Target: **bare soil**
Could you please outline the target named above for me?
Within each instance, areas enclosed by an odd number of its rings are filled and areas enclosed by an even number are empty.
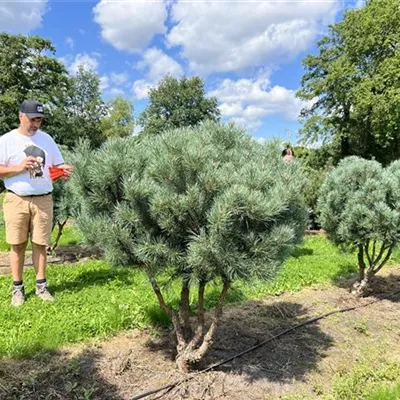
[[[52,254],[48,256],[48,264],[52,265],[55,264],[60,264],[64,265],[75,262],[80,261],[82,262],[86,260],[93,259],[97,259],[101,257],[100,249],[93,248],[89,248],[78,245],[70,245],[57,248]],[[9,260],[9,254],[6,252],[0,252],[0,275],[8,274],[10,273]],[[29,267],[33,265],[31,251],[27,250],[26,255],[24,266]]]
[[[222,366],[211,372],[200,374],[184,375],[178,372],[174,360],[174,351],[169,342],[168,331],[138,331],[124,332],[107,340],[72,346],[51,354],[40,355],[28,360],[0,359],[0,399],[99,399],[128,400],[140,394],[189,377],[191,380],[180,384],[169,391],[162,391],[145,399],[228,399],[235,400],[268,399],[275,400],[287,395],[301,395],[308,399],[318,399],[320,394],[330,390],[333,375],[348,373],[359,362],[368,357],[376,357],[387,362],[400,363],[400,348],[398,344],[400,337],[400,294],[356,310],[334,315],[294,331]],[[321,314],[348,307],[364,305],[387,294],[400,290],[400,268],[392,268],[382,272],[374,284],[375,295],[368,298],[355,298],[347,289],[352,284],[350,280],[340,282],[338,287],[307,289],[303,291],[227,307],[213,347],[205,360],[203,367],[222,361],[264,341],[282,330]]]

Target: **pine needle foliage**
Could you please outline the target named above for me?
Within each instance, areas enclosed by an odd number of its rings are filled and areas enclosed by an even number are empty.
[[[70,182],[61,178],[53,183],[53,226],[52,230],[57,232],[54,240],[48,249],[49,254],[57,248],[65,227],[72,214],[72,210],[74,207],[74,201],[72,192],[70,189]],[[60,146],[60,147],[65,163],[73,165],[74,155],[66,146]]]
[[[337,168],[330,173],[321,188],[318,204],[322,226],[326,230],[328,237],[334,244],[349,250],[356,250],[358,254],[359,280],[353,288],[355,293],[359,295],[364,295],[369,292],[371,279],[387,262],[400,239],[400,162],[396,161],[384,169],[378,162],[352,156],[341,161]]]
[[[277,144],[260,144],[234,125],[206,122],[198,126],[169,131],[137,141],[131,138],[110,141],[94,152],[82,145],[75,157],[75,170],[71,181],[77,206],[77,224],[88,244],[95,245],[103,249],[105,257],[113,264],[139,266],[146,271],[161,308],[171,317],[177,338],[178,366],[185,371],[201,359],[211,344],[215,329],[220,320],[222,305],[232,281],[239,279],[251,281],[254,277],[272,279],[292,249],[302,238],[307,219],[307,215],[302,198],[305,178],[301,165],[296,162],[288,164],[283,162]],[[167,277],[182,281],[179,311],[165,303],[158,280]],[[206,325],[204,311],[204,289],[209,282],[221,282],[221,293],[211,321]],[[194,327],[191,320],[193,313],[189,291],[198,290],[197,318]]]

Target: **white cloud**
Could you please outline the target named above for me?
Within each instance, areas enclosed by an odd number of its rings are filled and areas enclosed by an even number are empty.
[[[117,73],[113,72],[112,74],[111,72],[110,78],[113,83],[117,85],[122,85],[128,81],[129,79],[129,75],[126,73]]]
[[[145,80],[138,80],[134,82],[132,89],[136,99],[140,100],[145,99],[148,97],[148,93],[149,89],[153,86],[153,84]]]
[[[100,55],[97,53],[93,53],[89,54],[85,53],[78,53],[74,58],[70,56],[62,57],[61,60],[66,66],[71,73],[75,75],[78,71],[80,66],[85,70],[91,70],[96,72],[98,68]]]
[[[144,53],[142,61],[138,63],[137,68],[140,70],[147,70],[147,78],[151,81],[155,82],[159,80],[163,77],[168,74],[174,76],[179,76],[183,75],[183,70],[180,64],[171,57],[164,53],[160,50],[156,48],[150,48]]]
[[[71,37],[67,37],[65,40],[66,45],[72,49],[73,49],[74,45],[74,41]]]
[[[124,90],[120,88],[112,88],[109,92],[110,95],[115,97],[118,96],[124,96],[125,94]]]
[[[119,96],[125,94],[123,87],[129,87],[129,74],[125,72],[121,73],[112,72],[108,75],[104,75],[100,77],[100,90],[105,94],[109,96]]]
[[[178,77],[182,76],[184,72],[180,64],[171,57],[156,48],[150,48],[144,53],[143,58],[137,65],[138,70],[145,72],[145,79],[136,81],[133,86],[133,91],[137,99],[146,99],[149,88],[155,85],[166,75]]]
[[[98,68],[99,63],[98,60],[99,56],[95,54],[92,55],[92,56],[86,53],[81,53],[83,54],[77,54],[74,61],[71,66],[70,68],[72,73],[77,73],[79,68],[80,67],[81,67],[85,70],[91,70],[96,71]]]
[[[14,33],[27,33],[40,26],[42,22],[43,16],[47,10],[47,0],[38,1],[16,1],[0,2],[0,26],[2,31],[8,31]]]
[[[364,7],[366,3],[366,0],[357,0],[355,6],[354,6],[356,9]]]
[[[197,73],[203,73],[237,71],[253,66],[268,65],[275,66],[291,60],[310,47],[323,27],[333,22],[340,7],[340,0],[333,0],[326,2],[305,1],[291,2],[262,1],[249,4],[245,2],[208,1],[194,2],[177,2],[172,5],[172,20],[176,24],[167,35],[167,45],[172,46],[180,46],[183,57],[189,60],[190,68]]]
[[[167,9],[163,2],[140,1],[125,2],[105,0],[101,0],[94,8],[94,20],[101,26],[101,34],[104,39],[119,50],[124,50],[130,52],[139,52],[145,48],[151,40],[155,34],[166,34],[167,28],[164,23],[167,17]]]
[[[269,79],[264,76],[253,79],[240,79],[235,81],[230,79],[226,79],[221,82],[216,89],[209,92],[208,95],[217,97],[220,103],[219,107],[221,111],[222,116],[239,124],[244,126],[250,130],[256,130],[261,124],[263,118],[273,115],[278,115],[282,116],[289,121],[296,121],[302,107],[308,104],[295,97],[295,91],[278,85],[271,86]]]
[[[100,90],[103,91],[104,91],[109,88],[109,80],[110,80],[108,76],[101,76],[100,79]]]

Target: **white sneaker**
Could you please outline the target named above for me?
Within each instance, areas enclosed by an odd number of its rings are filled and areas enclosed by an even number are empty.
[[[15,287],[14,285],[11,303],[13,307],[14,306],[17,307],[23,305],[25,300],[24,286],[22,284],[21,287]]]
[[[53,302],[54,300],[54,298],[48,290],[47,285],[45,284],[43,285],[36,285],[36,295],[40,298],[45,301]]]

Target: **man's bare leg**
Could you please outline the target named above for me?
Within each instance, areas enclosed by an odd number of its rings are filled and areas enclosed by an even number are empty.
[[[32,243],[32,258],[33,262],[36,272],[36,279],[38,280],[45,279],[45,274],[47,259],[47,246],[45,245],[39,245],[35,243]]]
[[[22,281],[23,277],[23,269],[25,257],[25,253],[27,244],[27,242],[24,243],[16,245],[11,245],[10,258],[10,265],[12,273],[13,279],[15,281]]]
[[[12,273],[13,281],[13,290],[12,305],[19,306],[23,304],[25,299],[24,293],[23,278],[23,269],[25,258],[25,254],[27,242],[16,245],[11,245],[10,256],[10,265]]]
[[[36,271],[36,293],[42,300],[49,301],[54,301],[53,297],[48,290],[47,285],[45,273],[46,272],[47,256],[47,245],[40,245],[32,242],[32,251],[33,249],[32,255],[33,263],[35,267]]]

